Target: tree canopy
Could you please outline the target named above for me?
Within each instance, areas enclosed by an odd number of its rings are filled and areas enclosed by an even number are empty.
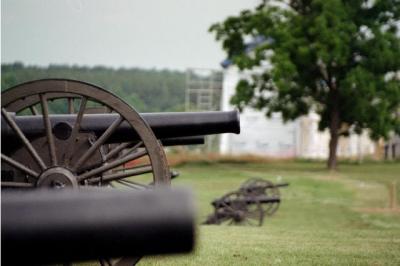
[[[328,168],[336,168],[336,150],[339,137],[353,132],[360,133],[363,129],[368,129],[372,138],[386,137],[394,130],[400,133],[400,120],[399,116],[400,102],[400,0],[356,0],[352,1],[336,0],[282,0],[280,1],[265,1],[253,10],[244,10],[238,16],[228,17],[225,21],[212,25],[210,29],[221,43],[231,61],[241,70],[252,70],[252,76],[239,82],[231,102],[241,109],[248,106],[262,110],[268,115],[279,111],[285,120],[292,120],[313,111],[320,115],[319,130],[329,129],[331,137]]]

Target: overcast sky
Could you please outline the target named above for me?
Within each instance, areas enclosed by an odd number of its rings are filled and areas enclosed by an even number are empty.
[[[53,64],[102,65],[116,67],[125,67],[164,68],[184,70],[189,67],[214,68],[220,68],[219,63],[226,57],[220,45],[208,31],[209,26],[215,22],[221,21],[228,16],[238,14],[242,9],[255,7],[260,0],[104,0],[1,0],[1,62],[6,63],[20,61],[26,64],[43,65]]]

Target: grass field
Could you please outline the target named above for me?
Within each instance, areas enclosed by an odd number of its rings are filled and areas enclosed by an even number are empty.
[[[174,185],[191,187],[195,193],[198,212],[198,225],[212,210],[211,201],[231,190],[238,188],[240,184],[250,177],[262,177],[276,182],[283,181],[291,183],[289,187],[281,190],[283,201],[276,215],[266,219],[262,227],[236,226],[198,226],[196,250],[191,254],[184,255],[147,257],[138,265],[400,265],[400,212],[388,211],[389,201],[388,185],[396,180],[398,196],[400,184],[400,163],[371,163],[359,165],[349,163],[341,165],[339,173],[329,173],[323,163],[313,162],[232,163],[212,164],[206,163],[192,163],[175,167],[181,173],[180,177],[173,181]]]

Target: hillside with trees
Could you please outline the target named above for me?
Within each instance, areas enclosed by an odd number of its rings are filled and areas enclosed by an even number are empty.
[[[120,68],[116,69],[101,66],[93,67],[72,66],[60,65],[51,65],[47,67],[27,66],[21,63],[14,63],[12,64],[2,64],[1,69],[2,74],[1,79],[1,89],[2,91],[18,84],[36,79],[53,78],[62,78],[79,80],[95,84],[107,89],[118,95],[141,112],[183,111],[184,107],[185,91],[185,72],[165,70],[151,70],[135,68]]]

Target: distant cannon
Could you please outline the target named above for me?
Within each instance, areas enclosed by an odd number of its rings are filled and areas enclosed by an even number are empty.
[[[262,206],[264,214],[270,216],[274,214],[278,210],[280,203],[280,193],[279,188],[285,187],[289,186],[289,183],[281,183],[275,184],[268,180],[260,178],[250,178],[241,185],[239,189],[243,194],[253,197],[257,197],[262,196],[271,199],[269,202],[263,202]]]
[[[214,212],[208,216],[204,224],[239,224],[256,225],[261,226],[263,223],[265,215],[271,216],[276,212],[281,201],[279,190],[280,187],[285,187],[289,185],[288,183],[274,184],[270,181],[259,178],[251,178],[242,184],[240,188],[236,191],[230,192],[212,202],[214,208]]]

